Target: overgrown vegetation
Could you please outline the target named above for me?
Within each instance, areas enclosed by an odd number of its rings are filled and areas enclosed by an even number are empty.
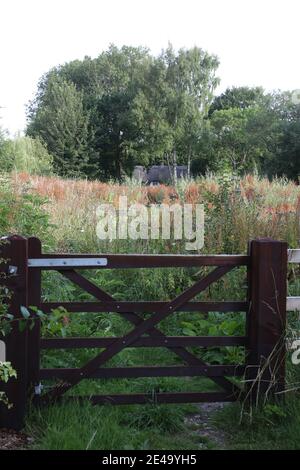
[[[18,136],[13,139],[5,138],[3,137],[1,145],[1,135],[0,138],[0,168],[1,172],[10,172],[12,171],[27,172],[31,174],[44,175],[48,175],[53,172],[52,161],[53,163],[53,158],[46,149],[39,138],[34,139],[27,136]]]
[[[131,175],[134,165],[164,164],[169,165],[184,164],[196,175],[211,171],[234,171],[240,174],[256,171],[271,178],[277,175],[297,180],[300,170],[299,145],[300,105],[293,103],[291,92],[280,92],[267,93],[259,87],[240,87],[229,89],[219,96],[213,96],[219,81],[217,76],[218,58],[197,47],[175,51],[171,45],[155,58],[148,50],[140,47],[113,46],[93,59],[77,60],[55,67],[41,78],[35,98],[28,107],[28,122],[27,135],[41,139],[54,160],[55,171],[62,176],[86,176],[103,180],[115,179],[123,180],[125,176]]]
[[[96,236],[96,207],[101,202],[117,203],[119,194],[127,194],[129,201],[146,203],[179,202],[204,203],[206,211],[206,231],[204,252],[217,253],[246,253],[248,240],[257,236],[267,236],[288,240],[291,247],[296,247],[299,239],[299,186],[285,179],[268,180],[249,175],[242,178],[229,175],[221,177],[210,175],[191,181],[180,181],[177,186],[142,187],[129,181],[127,185],[71,180],[14,173],[3,178],[0,190],[0,209],[1,233],[15,233],[40,236],[45,251],[98,252],[183,253],[185,245],[174,240],[99,241]],[[88,404],[54,405],[41,410],[31,410],[27,422],[27,430],[35,439],[33,446],[40,449],[188,449],[216,447],[216,443],[202,436],[201,424],[192,427],[185,420],[186,415],[197,412],[194,406],[157,405],[116,407],[107,406],[93,408]],[[269,404],[262,410],[254,410],[250,419],[244,412],[242,416],[238,404],[226,408],[216,416],[217,426],[231,430],[224,444],[225,448],[272,448],[276,446],[286,448],[299,448],[298,442],[300,414],[299,406],[299,371],[288,359],[288,391],[286,404]],[[116,298],[122,300],[167,300],[177,295],[204,273],[194,269],[143,269],[138,274],[133,270],[95,270],[83,273]],[[52,322],[43,324],[44,336],[118,336],[129,330],[131,325],[117,314],[69,314],[59,308],[54,314]],[[148,379],[83,381],[73,390],[77,394],[168,391],[203,391],[216,390],[216,386],[208,379],[194,378],[188,379],[158,378]],[[242,335],[244,331],[244,314],[203,313],[180,313],[161,323],[161,330],[171,335],[218,334]],[[127,348],[110,361],[111,366],[156,365],[179,364],[179,360],[166,349]],[[245,272],[238,268],[201,295],[201,300],[243,300],[245,296]],[[48,301],[91,300],[90,296],[51,271],[43,276],[43,296]],[[80,350],[48,351],[42,356],[43,367],[78,367],[96,354],[97,350]],[[193,350],[196,354],[213,364],[243,362],[243,351],[239,348],[211,348],[207,350]],[[290,295],[298,293],[297,272],[290,272]],[[300,329],[296,319],[289,317],[289,324],[295,330]]]
[[[125,46],[121,48],[111,45],[108,50],[93,59],[87,57],[54,67],[40,79],[35,97],[28,106],[28,123],[25,136],[8,138],[0,125],[0,171],[24,171],[34,174],[49,174],[53,172],[64,177],[86,177],[90,179],[98,178],[103,181],[116,180],[124,182],[127,176],[131,176],[135,165],[149,166],[162,163],[173,168],[176,164],[187,165],[187,174],[202,175],[209,171],[222,173],[231,172],[241,175],[254,172],[267,177],[285,176],[297,182],[300,171],[299,143],[300,121],[300,105],[294,100],[291,92],[280,91],[266,92],[260,87],[233,87],[216,97],[215,90],[220,81],[217,75],[219,62],[218,58],[197,47],[177,51],[170,45],[157,56],[152,56],[146,48]],[[173,183],[177,173],[173,171]]]

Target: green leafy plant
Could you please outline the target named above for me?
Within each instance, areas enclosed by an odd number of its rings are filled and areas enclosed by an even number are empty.
[[[19,320],[19,327],[22,332],[26,328],[27,324],[31,330],[34,326],[36,320],[41,320],[42,324],[43,334],[50,336],[55,336],[57,335],[66,336],[66,330],[69,323],[69,314],[65,308],[61,307],[56,308],[51,310],[51,314],[46,314],[39,309],[35,306],[31,306],[27,308],[21,305],[20,310],[23,318]]]
[[[0,361],[0,382],[2,382],[6,383],[12,378],[17,378],[17,374],[15,370],[13,368],[10,362],[4,361],[5,362]],[[5,392],[1,391],[0,392],[0,402],[6,405],[9,409],[13,406],[9,401]]]
[[[36,236],[41,238],[47,246],[51,246],[52,238],[50,230],[53,226],[49,221],[49,215],[45,209],[47,203],[47,199],[33,192],[31,188],[27,185],[21,185],[17,188],[15,187],[11,176],[0,173],[0,234],[17,234],[25,236]]]
[[[215,313],[209,313],[206,319],[204,316],[193,319],[189,321],[181,321],[182,334],[189,336],[235,336],[243,334],[244,326],[244,319],[238,314],[224,317],[224,315]],[[234,363],[241,363],[244,358],[244,353],[242,348],[238,347],[212,347],[204,349],[204,351],[200,349],[200,353],[204,359],[213,364]]]
[[[286,418],[288,416],[287,412],[283,409],[283,407],[273,403],[267,403],[264,407],[263,412],[265,416],[271,420],[278,419]]]

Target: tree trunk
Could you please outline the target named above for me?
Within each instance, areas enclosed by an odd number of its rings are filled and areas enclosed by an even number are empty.
[[[190,179],[190,175],[191,163],[191,151],[189,148],[188,158],[187,173],[188,179]]]
[[[176,149],[174,149],[173,152],[173,180],[175,186],[177,183],[177,156]]]
[[[119,182],[123,181],[122,180],[122,166],[120,156],[118,151],[115,168],[116,168],[116,176]]]
[[[169,154],[166,154],[167,165],[168,167],[169,174],[171,178],[173,184],[174,184],[173,177],[173,173],[172,166],[170,162],[170,158]]]
[[[119,131],[117,138],[116,161],[116,175],[119,182],[121,183],[122,179],[122,150],[121,146],[122,136],[123,135],[122,131]]]

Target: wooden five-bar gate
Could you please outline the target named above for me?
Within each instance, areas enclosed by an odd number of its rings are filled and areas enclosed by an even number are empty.
[[[201,376],[208,377],[216,383],[220,391],[210,392],[182,392],[96,395],[87,397],[94,404],[141,404],[150,402],[167,403],[233,401],[243,397],[255,398],[260,394],[283,392],[285,384],[285,343],[287,243],[266,239],[259,239],[249,242],[248,255],[201,255],[79,254],[43,254],[39,239],[13,236],[1,241],[1,259],[2,281],[12,293],[9,303],[9,311],[17,320],[22,318],[21,307],[36,307],[46,314],[61,305],[69,312],[116,312],[132,324],[132,329],[122,337],[86,338],[60,337],[42,338],[39,318],[35,320],[34,327],[21,331],[15,321],[10,335],[2,337],[5,347],[5,360],[11,362],[17,373],[17,379],[11,379],[6,385],[0,384],[1,389],[5,391],[13,407],[8,409],[1,405],[0,425],[17,429],[22,426],[26,406],[33,391],[34,403],[47,404],[66,396],[71,399],[69,390],[85,379],[129,378],[134,377]],[[120,269],[199,267],[211,267],[210,272],[170,301],[147,301],[139,302],[119,301],[82,275],[82,270],[93,269]],[[159,328],[160,322],[176,312],[225,312],[245,312],[246,336],[166,336]],[[121,367],[106,367],[107,362],[126,347],[165,347],[181,359],[183,365],[165,366]],[[77,286],[94,297],[94,302],[44,302],[41,291],[41,274],[42,270],[56,270]],[[242,266],[247,268],[247,295],[240,301],[192,301],[196,296],[231,271]],[[40,350],[67,348],[100,348],[100,353],[80,368],[40,368]],[[219,365],[207,364],[188,349],[195,346],[205,348],[213,346],[240,346],[246,349],[245,364]],[[47,391],[42,390],[41,381],[56,378],[56,383]],[[243,377],[239,385],[232,377]],[[146,312],[153,314],[144,318]]]

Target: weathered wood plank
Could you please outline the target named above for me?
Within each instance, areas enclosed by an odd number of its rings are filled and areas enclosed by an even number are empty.
[[[114,301],[113,297],[94,284],[76,271],[72,270],[73,271],[63,271],[62,274],[78,286],[82,288],[87,292],[92,295],[98,300],[103,301]],[[189,365],[205,365],[204,361],[194,355],[184,347],[180,346],[181,347],[174,347],[170,348],[171,351],[183,360]],[[211,379],[218,385],[230,392],[237,388],[226,378],[219,377]],[[139,315],[131,311],[123,314],[126,319],[136,326],[140,325],[144,321]],[[154,326],[147,331],[147,334],[152,337],[164,338],[167,336]],[[237,389],[236,393],[240,393]]]
[[[29,260],[29,268],[34,269],[40,267],[43,269],[58,269],[57,267],[50,265],[51,259],[77,259],[79,263],[71,268],[91,269],[96,268],[103,269],[120,268],[124,269],[129,268],[182,267],[217,266],[241,266],[248,265],[250,261],[249,256],[245,255],[181,255],[167,255],[159,254],[155,255],[145,254],[126,254],[122,255],[116,254],[43,254],[37,258],[33,257]],[[80,264],[80,259],[85,260],[92,258],[99,261],[105,258],[107,261],[106,265],[100,265],[95,261],[94,265],[86,266],[86,260]],[[61,269],[70,269],[70,266],[58,267]],[[49,265],[47,268],[45,260],[49,259]],[[35,265],[30,267],[30,263]],[[37,262],[39,258],[40,264]]]
[[[23,319],[21,311],[21,306],[28,307],[28,270],[27,266],[28,252],[28,246],[27,239],[20,236],[15,235],[6,239],[6,243],[0,246],[0,259],[5,260],[0,267],[5,273],[9,272],[8,267],[10,266],[14,268],[14,272],[9,279],[3,278],[3,283],[11,289],[12,296],[8,301],[8,310],[15,320],[12,324],[12,328],[9,334],[0,338],[5,342],[6,356],[6,361],[9,361],[17,373],[17,379],[12,379],[5,383],[0,380],[0,390],[5,392],[9,401],[13,406],[10,409],[0,402],[0,427],[5,427],[11,429],[20,430],[24,425],[24,421],[27,397],[27,370],[28,360],[27,356],[28,338],[28,327],[21,331],[19,327],[19,321]]]
[[[287,243],[266,238],[253,240],[250,247],[251,261],[250,283],[251,307],[247,320],[247,334],[249,338],[249,348],[247,360],[248,365],[261,365],[262,369],[260,378],[250,366],[247,370],[248,391],[250,399],[257,400],[257,395],[262,396],[266,393],[274,394],[283,391],[285,386],[285,346],[286,304],[287,252]]]
[[[140,338],[130,345],[130,347],[168,347],[168,348],[181,346],[186,347],[191,347],[196,346],[200,347],[227,346],[247,346],[247,337],[241,336],[233,336],[229,337],[221,336],[199,336],[195,337],[183,336],[178,337],[142,337]],[[66,349],[89,348],[105,348],[111,345],[112,343],[120,338],[115,337],[99,338],[75,338],[42,338],[39,346],[43,349]]]
[[[40,335],[41,327],[39,318],[35,318],[34,328],[28,330],[28,385],[32,392],[34,387],[38,385],[40,380],[39,376],[40,362]],[[41,270],[39,269],[32,270],[28,269],[28,305],[40,308],[41,302]],[[28,256],[39,256],[41,253],[41,241],[35,237],[30,237],[28,240]]]
[[[127,367],[101,368],[95,371],[86,378],[93,379],[131,378],[146,377],[187,377],[200,376],[211,377],[234,376],[238,377],[244,375],[245,371],[245,366],[229,365],[211,365],[209,366],[169,366],[161,367],[155,366],[133,367]],[[46,369],[41,369],[40,374],[41,379],[49,379],[56,378],[67,381],[72,376],[79,371],[79,369],[73,368],[48,368]]]
[[[99,395],[83,397],[65,397],[64,399],[68,400],[88,399],[95,405],[113,404],[114,405],[139,404],[156,403],[190,403],[213,402],[231,402],[237,399],[229,393],[223,392],[182,392],[180,393],[167,393],[145,394],[131,394]]]
[[[158,311],[149,318],[143,322],[122,338],[116,340],[113,344],[91,360],[69,378],[68,383],[60,385],[55,388],[43,397],[44,401],[50,401],[62,395],[71,388],[79,383],[81,380],[90,376],[101,366],[114,356],[127,347],[153,327],[166,318],[174,311],[189,301],[199,293],[206,289],[210,285],[218,280],[233,268],[233,266],[224,266],[217,268],[174,299],[164,308]]]
[[[65,308],[69,312],[87,312],[92,313],[107,312],[126,313],[130,311],[139,312],[153,312],[166,306],[169,302],[149,301],[145,302],[107,301],[102,302],[45,302],[41,304],[41,310],[45,313],[49,313],[53,309],[61,307]],[[186,312],[211,312],[215,311],[220,312],[247,312],[249,308],[248,302],[228,301],[223,302],[189,302],[177,309],[177,311]]]

